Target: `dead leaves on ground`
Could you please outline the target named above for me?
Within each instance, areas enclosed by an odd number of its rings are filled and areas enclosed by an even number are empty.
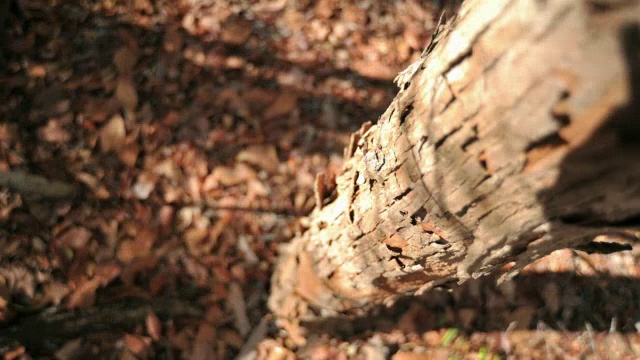
[[[16,259],[16,264],[0,267],[0,321],[16,317],[16,298],[28,309],[55,306],[68,309],[85,309],[105,301],[185,294],[208,307],[207,317],[195,323],[163,323],[151,312],[138,330],[117,337],[121,358],[152,358],[163,345],[194,358],[227,357],[238,352],[265,311],[264,300],[269,268],[278,252],[277,246],[302,228],[293,214],[309,212],[313,206],[313,183],[316,173],[341,164],[328,154],[339,153],[358,122],[377,116],[393,94],[393,87],[368,80],[389,78],[388,73],[419,54],[418,43],[429,14],[414,11],[407,16],[404,2],[397,5],[363,1],[342,6],[337,1],[292,4],[282,0],[235,4],[226,2],[154,4],[146,0],[96,4],[91,8],[66,0],[52,4],[21,0],[30,27],[9,26],[11,56],[8,74],[0,75],[9,92],[0,109],[0,174],[25,174],[20,181],[0,182],[0,221],[11,228],[0,229],[1,257]],[[92,346],[89,338],[71,339],[58,350],[59,357],[76,356]],[[258,347],[272,359],[288,359],[294,355],[284,347],[268,342]],[[30,202],[19,185],[35,181],[48,202]]]
[[[99,136],[101,149],[103,152],[118,151],[122,149],[126,136],[126,132],[125,123],[123,117],[118,114],[116,114],[108,121],[101,130]]]

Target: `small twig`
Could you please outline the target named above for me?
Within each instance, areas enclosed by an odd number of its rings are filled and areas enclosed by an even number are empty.
[[[302,212],[298,211],[280,208],[256,208],[246,207],[224,206],[207,206],[208,209],[227,211],[248,212],[270,214],[274,214],[279,216],[294,217],[303,217],[309,215]]]
[[[599,357],[596,351],[596,347],[594,338],[593,333],[593,328],[591,324],[587,322],[585,326],[588,334],[590,345],[591,349],[593,353],[596,358],[600,358]]]
[[[255,354],[255,350],[258,344],[266,337],[269,323],[271,322],[271,315],[265,315],[261,320],[259,324],[255,327],[251,334],[241,349],[235,360],[247,360],[253,358],[251,354]]]
[[[178,299],[164,298],[158,298],[146,303],[120,303],[99,305],[82,311],[42,312],[19,319],[16,323],[11,326],[0,329],[0,340],[15,340],[24,346],[30,352],[36,353],[52,351],[57,343],[92,333],[103,331],[120,331],[132,328],[139,324],[143,324],[150,309],[164,320],[173,318],[180,319],[201,317],[205,311],[193,303]]]
[[[41,176],[25,173],[18,171],[12,171],[10,172],[0,172],[0,186],[4,186],[21,194],[29,196],[38,196],[43,198],[56,199],[60,199],[72,197],[75,193],[76,189],[74,185],[60,181],[47,179]]]

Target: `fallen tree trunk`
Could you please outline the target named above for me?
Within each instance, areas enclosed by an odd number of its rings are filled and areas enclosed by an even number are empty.
[[[272,279],[271,309],[285,325],[341,315],[361,315],[375,305],[388,304],[400,297],[478,277],[511,264],[503,279],[514,275],[527,264],[555,250],[568,247],[612,251],[626,247],[591,241],[599,235],[627,239],[636,238],[622,227],[640,223],[640,81],[638,1],[597,1],[469,0],[424,57],[397,78],[400,92],[375,126],[366,126],[353,136],[343,171],[336,179],[336,198],[326,200],[326,181],[317,181],[319,205],[310,216],[309,229],[284,249]]]

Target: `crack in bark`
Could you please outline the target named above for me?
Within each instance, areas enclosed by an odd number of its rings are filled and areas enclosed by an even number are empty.
[[[559,155],[541,163],[530,172],[524,172],[528,151],[539,146],[546,146],[566,123],[569,114],[572,126],[590,113],[593,118],[608,116],[605,110],[588,108],[594,104],[605,108],[618,100],[618,93],[597,103],[600,92],[607,93],[600,83],[591,81],[594,67],[598,68],[606,84],[624,75],[618,64],[598,57],[605,48],[612,57],[615,53],[604,32],[595,36],[586,31],[577,32],[580,41],[572,42],[563,31],[583,26],[575,4],[569,0],[542,9],[533,7],[539,16],[521,17],[515,2],[503,3],[497,0],[490,6],[480,1],[465,3],[480,8],[478,13],[465,13],[476,23],[462,24],[460,32],[452,31],[424,62],[426,69],[410,80],[411,86],[399,94],[376,126],[366,133],[349,163],[353,168],[340,184],[338,201],[314,214],[328,221],[328,226],[297,239],[298,251],[307,251],[320,260],[319,277],[330,275],[329,287],[340,300],[333,312],[345,314],[360,314],[374,303],[388,303],[398,296],[445,283],[479,276],[509,260],[516,260],[516,271],[534,259],[560,247],[576,245],[597,231],[548,219],[565,219],[579,208],[597,210],[596,206],[611,204],[616,197],[632,196],[636,187],[615,170],[602,176],[617,176],[614,184],[625,189],[597,201],[599,179],[586,187],[571,187],[573,177],[554,182],[566,170]],[[565,104],[571,111],[547,112],[562,86],[556,70],[570,65],[575,79],[569,86],[572,101]],[[640,212],[630,204],[617,205],[609,212],[593,213],[606,219],[626,218]],[[313,318],[312,310],[297,310],[313,304],[295,297],[296,310],[308,313],[293,316]],[[285,289],[272,304],[280,305],[288,299]],[[629,179],[640,177],[640,171],[629,169]],[[515,23],[516,34],[500,33]],[[600,170],[578,175],[583,181]],[[608,169],[620,163],[612,162],[596,169]],[[565,48],[556,48],[555,40],[564,41]],[[277,279],[289,280],[282,272]],[[512,76],[522,69],[522,76]],[[561,93],[559,103],[567,98]]]
[[[462,217],[466,214],[468,210],[476,206],[480,202],[486,198],[486,195],[482,194],[476,198],[469,203],[465,205],[462,209],[454,214],[458,217]]]

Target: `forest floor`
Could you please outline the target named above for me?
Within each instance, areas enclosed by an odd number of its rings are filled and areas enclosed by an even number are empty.
[[[318,171],[340,171],[342,154],[352,131],[383,113],[397,91],[391,80],[420,55],[439,17],[431,1],[237,0],[123,0],[20,0],[21,11],[8,18],[6,67],[0,74],[0,346],[4,358],[111,359],[375,359],[640,358],[640,249],[607,256],[562,250],[529,266],[520,276],[497,287],[495,277],[471,281],[451,291],[403,300],[364,319],[356,319],[348,332],[292,336],[274,325],[266,307],[271,271],[280,246],[304,229],[305,217],[314,206],[313,185]]]

